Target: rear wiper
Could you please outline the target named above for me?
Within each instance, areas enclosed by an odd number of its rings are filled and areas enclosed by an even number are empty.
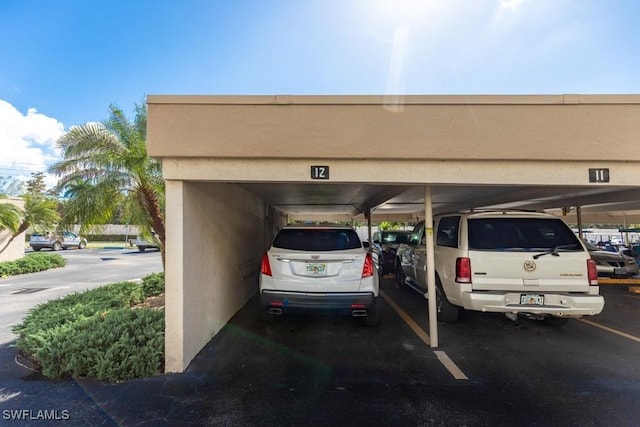
[[[542,256],[551,254],[553,256],[559,256],[558,250],[571,248],[576,247],[576,244],[572,244],[568,245],[561,245],[554,247],[554,248],[539,254],[533,256],[533,259],[537,259]]]

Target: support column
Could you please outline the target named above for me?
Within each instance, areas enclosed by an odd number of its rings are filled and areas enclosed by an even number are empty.
[[[584,233],[582,219],[581,210],[581,206],[576,206],[576,214],[578,226],[578,235],[580,239],[584,239]]]
[[[184,214],[183,210],[184,194],[184,181],[166,180],[166,255],[165,278],[165,372],[183,372],[188,364],[184,356],[184,299],[183,250]]]
[[[435,274],[434,241],[433,222],[432,203],[431,186],[425,185],[425,227],[426,245],[427,285],[428,307],[430,347],[438,347],[437,314],[436,298],[435,279]]]
[[[365,213],[365,217],[367,220],[368,239],[369,245],[369,252],[373,251],[372,230],[372,228],[371,209],[367,209]]]

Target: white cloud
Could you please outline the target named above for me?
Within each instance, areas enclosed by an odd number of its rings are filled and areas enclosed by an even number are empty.
[[[64,132],[64,125],[57,120],[37,112],[36,108],[29,108],[26,115],[17,110],[14,106],[0,98],[0,176],[11,176],[23,180],[29,179],[32,172],[46,172],[49,165],[61,159],[60,152],[56,145],[56,141]],[[51,186],[55,185],[57,179],[52,176],[47,176],[46,183]]]

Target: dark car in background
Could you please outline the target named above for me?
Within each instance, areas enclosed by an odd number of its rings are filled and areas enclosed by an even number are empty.
[[[373,251],[377,260],[378,270],[380,275],[383,276],[386,274],[395,272],[395,265],[396,251],[399,245],[403,243],[408,243],[410,236],[410,231],[406,230],[382,230],[374,233],[373,236]]]

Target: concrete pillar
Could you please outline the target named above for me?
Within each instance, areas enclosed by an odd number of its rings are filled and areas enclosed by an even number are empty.
[[[425,219],[426,253],[427,277],[427,287],[429,323],[430,347],[438,347],[437,314],[435,280],[435,270],[433,221],[432,204],[431,186],[425,185]]]

